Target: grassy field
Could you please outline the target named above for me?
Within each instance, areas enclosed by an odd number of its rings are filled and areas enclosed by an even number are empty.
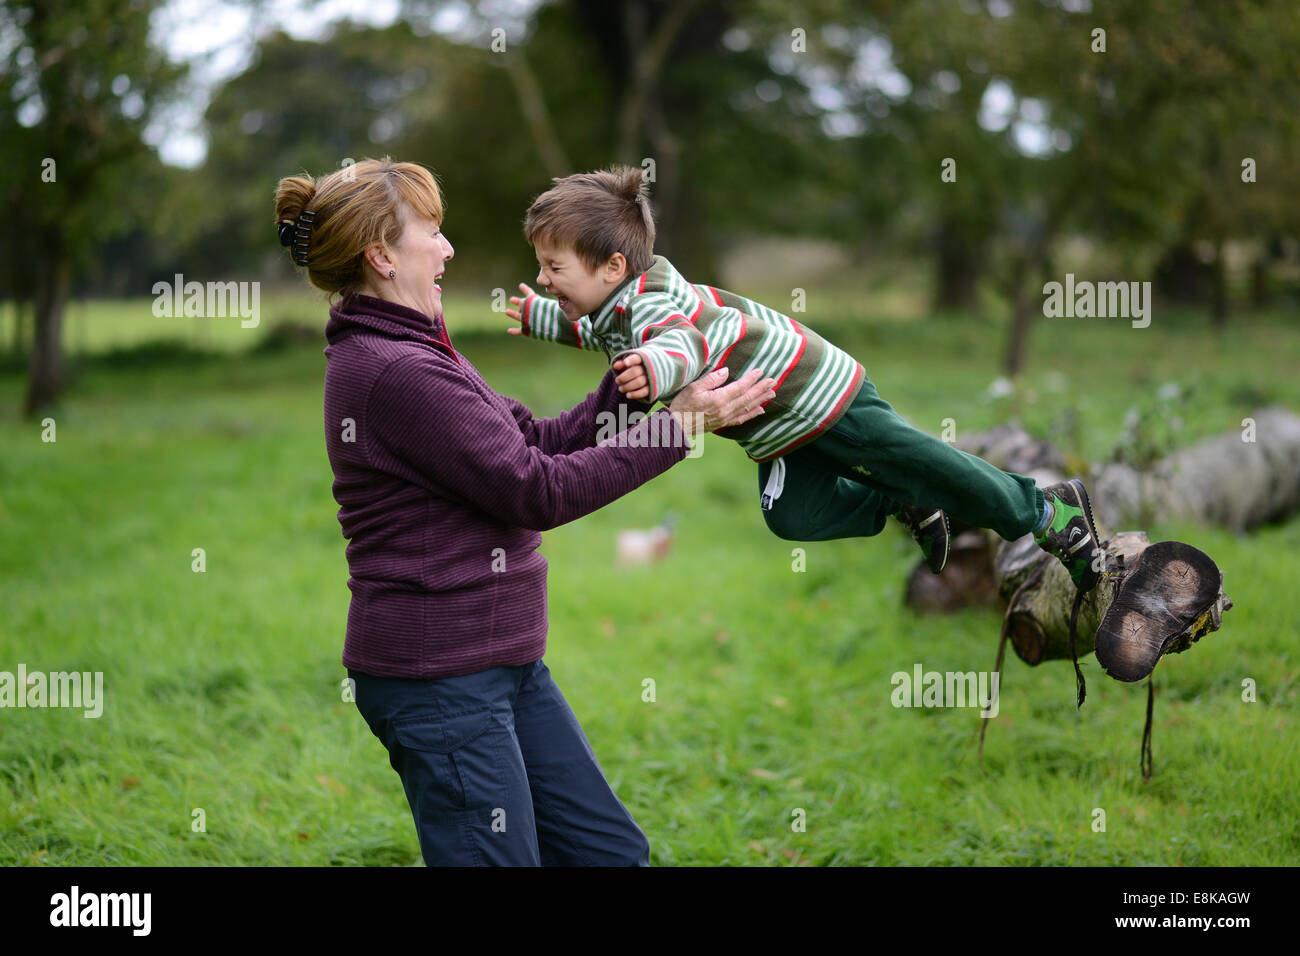
[[[1077,712],[1068,662],[1028,668],[1010,653],[981,771],[974,755],[980,720],[972,709],[894,709],[893,672],[988,670],[993,662],[1001,616],[991,610],[921,618],[900,605],[916,546],[894,527],[876,538],[807,544],[806,572],[792,572],[792,544],[770,535],[760,516],[755,468],[733,445],[707,438],[704,452],[596,514],[544,534],[550,573],[550,665],[618,793],[648,835],[655,865],[1293,865],[1300,861],[1300,756],[1296,755],[1300,612],[1283,600],[1300,566],[1300,518],[1241,537],[1218,529],[1156,525],[1149,536],[1192,542],[1218,561],[1234,604],[1221,630],[1156,668],[1155,779],[1144,785],[1137,766],[1146,692],[1105,678],[1087,657],[1088,702]],[[192,353],[190,320],[172,320],[173,345],[104,358],[95,354],[154,337],[135,325],[147,305],[93,304],[53,444],[17,413],[24,380],[15,367],[0,376],[0,671],[103,671],[105,706],[98,720],[71,710],[0,709],[0,865],[409,865],[420,859],[409,811],[382,747],[340,692],[347,570],[321,430],[322,342],[249,351],[228,340],[216,358]],[[1178,444],[1233,428],[1263,401],[1300,408],[1300,332],[1291,316],[1255,317],[1217,338],[1194,315],[1136,330],[1122,320],[1042,320],[1031,341],[1031,366],[1013,397],[990,396],[1002,339],[1000,322],[984,314],[872,321],[860,305],[811,299],[807,321],[858,356],[883,396],[917,426],[937,434],[948,417],[960,432],[999,424],[1012,414],[1083,461],[1109,456],[1129,408],[1148,409],[1157,440]],[[449,299],[450,334],[494,387],[549,415],[575,403],[600,379],[602,357],[506,338],[499,314],[460,323]],[[611,567],[617,530],[655,525],[670,508],[684,515],[668,562],[650,574]],[[1155,391],[1176,380],[1180,397],[1156,404]],[[1258,702],[1242,702],[1242,679],[1258,683]],[[205,549],[206,572],[191,571],[193,548]],[[656,680],[656,701],[642,701],[642,679]],[[1095,809],[1105,810],[1106,831],[1094,832]]]
[[[64,314],[65,351],[69,356],[99,355],[162,343],[198,350],[233,354],[256,347],[286,325],[321,325],[329,304],[325,294],[302,283],[259,293],[257,319],[243,318],[238,314],[213,318],[188,318],[154,314],[154,299],[149,297],[93,301],[73,300]],[[475,294],[449,292],[444,300],[447,311],[461,317],[460,327],[476,331],[503,329],[514,322],[493,309],[491,292]],[[15,316],[12,303],[0,303],[0,351],[13,341]],[[26,338],[31,336],[31,314],[26,317]]]

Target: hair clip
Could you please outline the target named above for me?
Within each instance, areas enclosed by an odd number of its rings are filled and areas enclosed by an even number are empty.
[[[296,263],[301,266],[309,265],[308,249],[310,242],[312,229],[314,224],[315,211],[305,210],[299,214],[298,221],[295,226],[294,257]]]
[[[307,254],[310,243],[315,214],[315,210],[303,210],[294,222],[284,221],[279,224],[278,233],[281,245],[287,247],[292,246],[292,254],[295,263],[300,266],[307,266],[310,261]]]

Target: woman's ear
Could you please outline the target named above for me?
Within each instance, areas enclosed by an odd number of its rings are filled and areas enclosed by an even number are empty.
[[[389,272],[395,270],[395,263],[387,249],[381,243],[376,243],[366,248],[364,255],[367,262],[375,271],[380,279],[389,279]]]

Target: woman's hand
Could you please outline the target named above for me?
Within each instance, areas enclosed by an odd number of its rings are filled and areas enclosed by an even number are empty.
[[[736,381],[724,386],[729,373],[726,368],[720,368],[697,379],[678,393],[667,408],[689,436],[740,424],[763,413],[762,404],[775,397],[775,380],[762,378],[762,369],[752,369]]]

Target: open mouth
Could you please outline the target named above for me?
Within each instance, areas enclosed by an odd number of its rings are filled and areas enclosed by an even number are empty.
[[[439,281],[446,272],[437,274],[434,278],[434,284],[437,289],[441,292],[441,286]]]

